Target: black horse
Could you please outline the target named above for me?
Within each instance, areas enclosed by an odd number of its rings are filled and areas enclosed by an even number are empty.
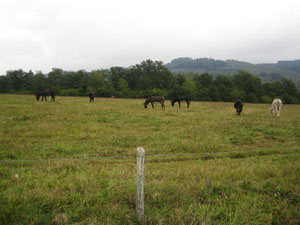
[[[177,101],[179,105],[179,108],[181,108],[181,101],[186,101],[187,107],[188,109],[189,107],[191,98],[186,96],[182,96],[174,98],[171,100],[171,105],[174,106]]]
[[[164,101],[165,100],[164,96],[150,96],[152,97],[148,97],[143,104],[144,104],[144,107],[147,108],[147,106],[150,102],[151,103],[153,110],[154,108],[154,103],[156,102],[160,103],[163,109],[165,108]]]
[[[93,92],[89,92],[89,95],[88,95],[90,99],[90,102],[94,102],[94,93]]]
[[[55,102],[55,92],[52,90],[47,89],[49,90],[44,90],[39,92],[36,96],[37,101],[39,101],[41,95],[42,97],[42,102],[45,97],[46,102],[47,100],[47,96],[51,96],[51,101]]]
[[[240,115],[241,111],[242,113],[243,105],[244,105],[241,101],[240,99],[237,99],[234,104],[235,109],[236,107],[237,115]]]

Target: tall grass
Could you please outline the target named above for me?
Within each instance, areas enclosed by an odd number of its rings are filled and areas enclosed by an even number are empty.
[[[146,148],[145,189],[145,212],[147,224],[298,224],[300,216],[300,160],[299,156],[300,130],[300,105],[284,105],[280,118],[271,117],[268,104],[245,104],[244,111],[241,116],[236,116],[232,103],[218,103],[192,102],[191,107],[179,109],[177,105],[173,108],[168,102],[164,111],[157,105],[154,110],[143,108],[143,100],[95,98],[95,103],[89,103],[88,98],[70,97],[57,97],[55,103],[37,102],[33,96],[11,95],[0,95],[0,223],[5,224],[138,224],[135,212],[135,180],[136,172],[134,156],[137,145]]]

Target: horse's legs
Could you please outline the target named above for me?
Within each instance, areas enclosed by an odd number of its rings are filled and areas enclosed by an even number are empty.
[[[154,110],[154,105],[151,101],[152,107]]]
[[[181,104],[179,100],[178,102],[179,104],[179,108],[181,108]]]
[[[46,102],[47,100],[46,95],[45,97]]]
[[[276,112],[274,108],[274,107],[273,103],[271,109],[271,113],[274,117],[276,113]]]
[[[164,102],[161,102],[162,109],[166,108],[165,107]]]
[[[277,112],[277,114],[278,112],[277,117],[280,117],[280,113],[282,105],[283,104],[279,104],[279,102],[276,109],[278,110]]]
[[[187,105],[187,108],[189,108],[189,106],[190,102],[188,101],[186,101]]]
[[[279,117],[280,115],[281,110],[282,106],[282,103],[280,103],[279,110]]]

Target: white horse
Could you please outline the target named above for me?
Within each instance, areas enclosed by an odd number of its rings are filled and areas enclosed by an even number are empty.
[[[274,115],[275,117],[277,111],[277,117],[280,117],[280,113],[282,105],[282,101],[279,99],[277,98],[273,100],[272,105],[270,111],[271,111],[271,115]],[[276,109],[276,113],[275,111]]]

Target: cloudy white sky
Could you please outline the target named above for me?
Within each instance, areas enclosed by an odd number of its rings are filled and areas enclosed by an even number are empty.
[[[18,69],[48,72],[53,68],[61,68],[65,70],[75,70],[84,69],[88,71],[95,69],[108,68],[112,66],[130,66],[147,59],[158,60],[168,64],[173,58],[184,57],[200,58],[205,57],[224,60],[233,59],[255,63],[272,63],[281,60],[289,60],[300,59],[300,0],[159,0],[0,0],[0,74],[5,74],[6,70]]]

